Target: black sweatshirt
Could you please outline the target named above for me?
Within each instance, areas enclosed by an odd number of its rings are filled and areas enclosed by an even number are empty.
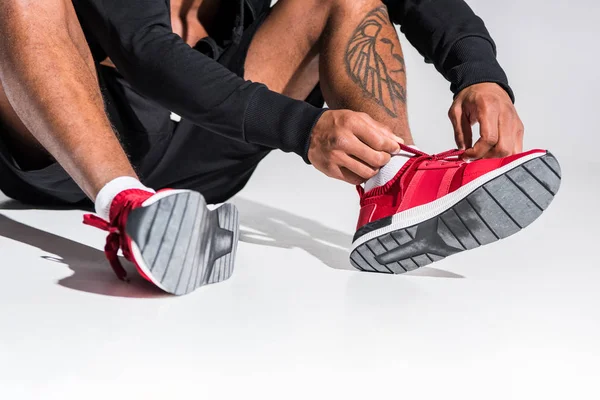
[[[190,47],[171,29],[169,0],[72,0],[95,58],[97,62],[109,56],[120,72],[136,90],[177,114],[210,131],[236,139],[296,153],[307,161],[307,150],[312,128],[323,111],[304,102],[295,100],[269,90],[262,84],[245,81],[215,61]],[[514,98],[505,74],[496,60],[495,45],[483,23],[463,0],[385,0],[392,22],[399,24],[410,43],[451,83],[451,90],[456,93],[470,85],[482,82],[497,82]],[[269,8],[270,0],[221,0],[243,11],[233,30],[233,40],[239,40],[242,30],[260,13]]]

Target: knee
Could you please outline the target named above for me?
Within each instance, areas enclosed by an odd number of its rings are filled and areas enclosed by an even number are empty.
[[[15,52],[22,52],[23,43],[39,43],[44,44],[53,43],[59,46],[63,43],[81,41],[82,33],[78,39],[73,33],[78,31],[72,28],[74,23],[80,25],[70,0],[46,0],[42,1],[28,0],[0,0],[0,53],[5,51],[9,55]]]
[[[38,33],[43,32],[47,36],[50,29],[53,33],[55,29],[66,29],[66,21],[67,17],[66,12],[67,6],[70,5],[70,0],[46,0],[42,1],[22,0],[2,0],[0,6],[0,30],[13,35],[23,32],[34,32]]]
[[[27,20],[35,20],[36,14],[36,9],[39,9],[39,5],[34,2],[25,0],[3,0],[0,5],[0,20],[1,22],[0,27],[12,28],[16,25],[18,25]]]

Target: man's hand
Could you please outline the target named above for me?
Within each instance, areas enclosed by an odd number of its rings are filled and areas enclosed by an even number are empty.
[[[327,110],[321,117],[313,129],[308,155],[309,161],[320,171],[330,177],[342,180],[355,185],[360,184],[372,177],[390,160],[391,155],[400,151],[399,143],[403,143],[402,139],[394,135],[389,128],[371,118],[368,114],[344,110]]]
[[[524,127],[510,98],[505,90],[500,86],[494,83],[481,83],[467,87],[458,94],[449,112],[449,116],[454,127],[456,143],[460,149],[466,149],[464,159],[496,158],[503,157],[522,152]],[[472,141],[472,126],[476,123],[480,124],[480,138],[473,146]]]

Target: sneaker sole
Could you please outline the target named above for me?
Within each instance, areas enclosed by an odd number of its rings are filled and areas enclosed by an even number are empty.
[[[229,203],[214,210],[209,210],[203,196],[197,192],[185,191],[172,191],[155,202],[133,210],[127,219],[126,232],[131,239],[131,249],[137,265],[153,283],[166,292],[177,295],[187,294],[204,285],[219,282],[227,279],[232,275],[239,234],[239,221],[237,208]]]
[[[448,195],[436,200],[451,204],[432,217],[408,227],[402,226],[401,218],[389,217],[369,224],[357,231],[350,257],[351,264],[360,271],[399,274],[419,268],[443,259],[448,256],[494,242],[512,235],[524,228],[536,220],[549,205],[558,191],[561,181],[561,172],[559,163],[551,153],[542,153],[513,167],[509,163],[509,169],[483,183],[477,185],[459,200],[444,200]]]

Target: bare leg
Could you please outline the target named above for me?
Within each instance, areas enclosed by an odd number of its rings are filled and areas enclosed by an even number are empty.
[[[11,130],[9,141],[17,144],[16,148],[31,152],[32,158],[49,158],[46,151],[69,173],[87,195],[94,200],[98,192],[106,183],[119,176],[137,177],[114,133],[106,115],[95,72],[94,63],[70,0],[21,1],[15,0],[5,0],[0,3],[0,88],[3,92],[0,96],[0,118]]]
[[[251,45],[246,62],[246,79],[265,83],[269,88],[297,99],[305,99],[319,80],[326,101],[331,108],[340,108],[364,112],[389,127],[408,144],[413,144],[407,117],[406,102],[406,78],[402,50],[395,30],[389,19],[386,7],[378,0],[353,1],[349,0],[280,0],[275,6],[271,14],[257,33]]]

